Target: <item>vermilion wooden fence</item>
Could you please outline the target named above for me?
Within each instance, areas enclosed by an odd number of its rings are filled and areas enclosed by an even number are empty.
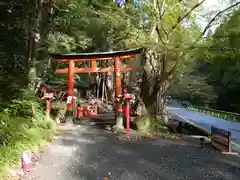
[[[214,147],[221,151],[222,154],[227,154],[231,155],[232,154],[237,154],[232,152],[232,148],[231,144],[232,138],[231,132],[226,130],[222,129],[212,126],[211,127],[211,142]]]

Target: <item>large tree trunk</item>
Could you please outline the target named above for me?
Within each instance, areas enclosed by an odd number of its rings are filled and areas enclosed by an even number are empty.
[[[36,3],[36,12],[32,14],[34,15],[32,17],[31,14],[28,18],[28,47],[27,56],[28,72],[28,87],[30,90],[34,90],[36,75],[36,69],[35,64],[36,66],[35,54],[35,50],[36,44],[35,40],[36,34],[37,25],[38,13],[38,6]]]
[[[47,58],[46,53],[47,49],[46,45],[46,41],[49,33],[51,31],[53,18],[53,1],[51,0],[40,0],[39,3],[39,7],[40,9],[38,17],[39,19],[38,25],[39,33],[39,37],[36,49],[36,59],[38,63],[37,66],[37,75],[40,77],[47,76],[51,65],[51,60]]]
[[[144,94],[142,94],[142,95],[134,105],[134,113],[138,116],[151,116],[156,117],[154,118],[161,121],[166,125],[168,125],[168,120],[167,111],[165,105],[165,95],[166,89],[162,91],[160,89],[155,97],[155,101],[145,98]]]
[[[176,66],[174,66],[171,70],[167,70],[167,55],[163,53],[161,54],[154,53],[153,51],[148,51],[143,62],[143,67],[141,86],[141,91],[140,95],[139,100],[135,106],[136,112],[136,114],[142,116],[144,115],[157,116],[163,120],[167,123],[165,105],[165,95],[169,88],[172,83],[174,70],[175,70]],[[142,110],[145,109],[144,111]]]

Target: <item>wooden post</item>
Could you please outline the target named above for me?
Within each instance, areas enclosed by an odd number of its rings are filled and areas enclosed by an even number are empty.
[[[73,116],[73,109],[74,97],[73,99],[74,95],[74,74],[75,64],[74,60],[69,60],[68,69],[68,97],[72,97],[70,98],[71,100],[71,102],[67,104],[67,116]]]
[[[50,118],[51,106],[51,99],[49,98],[50,99],[46,99],[46,119],[49,119]]]
[[[103,74],[103,76],[102,81],[103,79],[102,84],[102,104],[104,100],[104,96],[105,86],[105,76],[104,75],[106,74]]]
[[[115,82],[115,98],[117,99],[121,97],[121,83],[120,68],[120,57],[116,56],[118,57],[115,57],[114,62],[114,66]],[[116,100],[116,115],[120,114],[118,113],[121,112],[122,109],[121,102],[117,102]]]
[[[81,117],[81,107],[79,103],[77,106],[77,119],[79,120]]]
[[[125,114],[126,122],[126,134],[129,138],[130,134],[130,99],[126,99],[126,110]]]

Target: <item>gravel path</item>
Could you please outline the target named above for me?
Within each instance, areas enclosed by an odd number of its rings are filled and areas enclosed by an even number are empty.
[[[25,176],[22,180],[102,180],[107,177],[111,180],[182,180],[190,179],[193,180],[240,180],[240,161],[238,157],[228,156],[223,156],[216,152],[206,149],[200,149],[197,144],[189,143],[188,141],[180,140],[133,141],[122,140],[111,134],[102,130],[95,129],[89,126],[80,126],[72,126],[64,127],[61,134],[57,139],[42,155],[41,159],[37,164],[35,170]]]

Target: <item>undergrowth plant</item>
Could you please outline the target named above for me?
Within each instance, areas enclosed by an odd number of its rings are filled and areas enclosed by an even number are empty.
[[[12,103],[5,107],[0,109],[0,171],[0,179],[6,179],[7,175],[9,172],[10,168],[19,167],[20,163],[20,159],[22,152],[26,150],[30,150],[34,151],[51,139],[56,131],[56,125],[54,121],[50,119],[49,120],[45,119],[45,114],[41,103],[38,98],[34,96],[31,92],[26,92],[23,96],[17,100],[13,100]]]
[[[167,128],[162,122],[155,119],[149,116],[138,116],[134,121],[135,125],[136,123],[137,129],[138,131],[146,135],[160,134],[163,133],[169,133],[168,129]]]

